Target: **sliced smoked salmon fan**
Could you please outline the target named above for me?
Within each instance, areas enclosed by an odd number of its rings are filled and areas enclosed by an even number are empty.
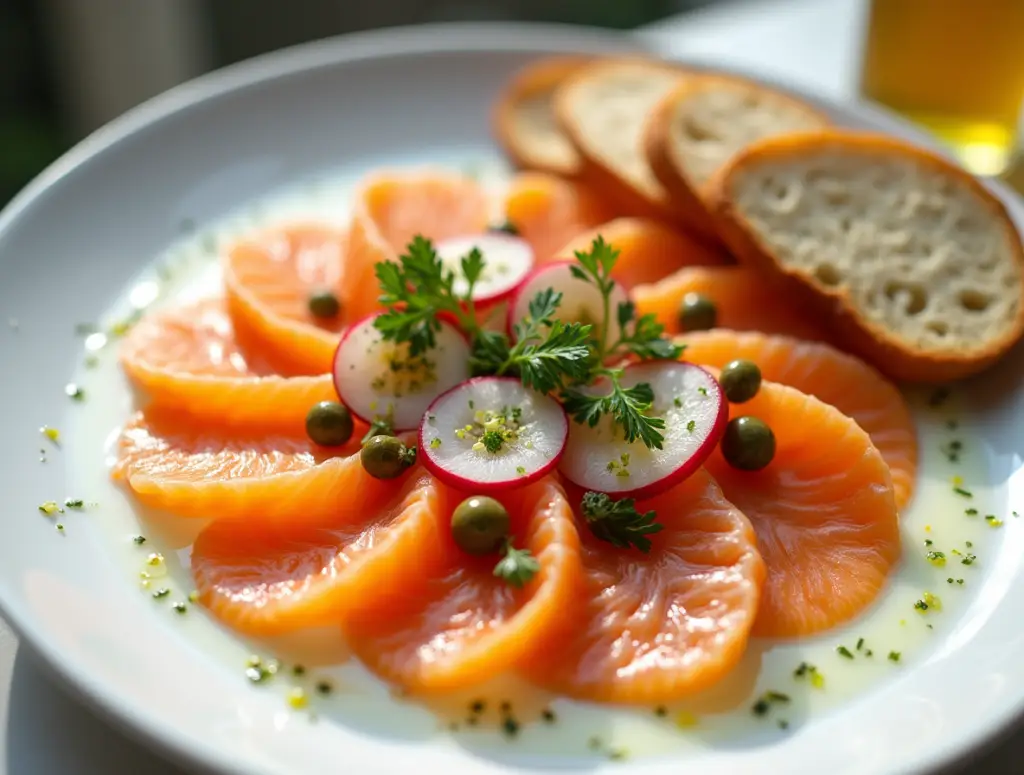
[[[757,534],[757,546],[766,563],[768,574],[754,630],[755,635],[789,638],[817,633],[851,620],[877,598],[900,557],[900,537],[894,492],[888,466],[863,429],[835,408],[793,388],[765,381],[752,401],[731,406],[731,417],[752,416],[762,419],[774,432],[777,447],[772,462],[761,471],[739,471],[728,464],[717,449],[705,464],[728,499],[749,518]]]
[[[299,225],[281,229],[271,229],[241,240],[229,248],[223,260],[227,307],[239,342],[251,351],[255,351],[281,375],[321,375],[330,371],[333,354],[345,323],[355,319],[343,303],[335,314],[317,317],[311,313],[310,299],[313,294],[328,293],[337,299],[350,284],[344,252],[344,235],[332,229],[316,225]]]
[[[795,388],[839,409],[864,429],[890,469],[897,506],[902,509],[911,501],[915,486],[918,454],[916,432],[912,416],[904,398],[897,388],[873,368],[859,359],[825,344],[808,342],[786,337],[718,330],[683,335],[679,340],[687,346],[683,357],[691,362],[721,368],[734,359],[745,359],[756,363],[765,379]]]
[[[580,699],[629,704],[655,704],[681,698],[711,685],[727,673],[742,656],[757,612],[765,571],[749,521],[724,495],[713,479],[704,471],[700,471],[662,495],[637,503],[637,511],[655,510],[664,529],[651,537],[653,547],[649,553],[622,549],[596,539],[583,527],[582,559],[586,590],[562,613],[571,624],[572,635],[532,663],[528,673],[544,687]]]
[[[215,519],[256,515],[268,519],[290,519],[295,513],[318,514],[332,513],[345,495],[384,486],[364,473],[358,458],[359,441],[367,426],[357,427],[350,443],[340,448],[319,448],[304,435],[285,435],[214,427],[179,414],[155,409],[137,413],[120,434],[112,476],[126,483],[138,499],[146,505],[186,517]]]
[[[241,350],[222,300],[214,299],[152,313],[146,316],[130,331],[121,345],[120,360],[125,373],[154,406],[188,415],[196,421],[256,430],[282,430],[296,434],[302,434],[306,413],[316,402],[335,399],[336,395],[329,375],[285,378],[277,375],[256,353]]]

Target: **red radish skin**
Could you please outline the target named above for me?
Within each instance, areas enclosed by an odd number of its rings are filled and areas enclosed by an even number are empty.
[[[655,409],[665,413],[667,426],[662,432],[665,436],[664,450],[648,450],[639,440],[628,445],[621,436],[621,430],[614,434],[609,433],[610,420],[605,420],[594,429],[572,422],[568,442],[559,470],[565,478],[581,488],[606,493],[613,497],[648,498],[664,492],[693,474],[711,454],[720,439],[728,420],[728,404],[714,376],[706,369],[686,362],[656,361],[631,365],[625,368],[622,383],[625,388],[643,381],[650,383],[655,393]],[[622,471],[622,452],[627,452],[629,476],[616,476],[615,471]],[[691,433],[686,427],[689,418],[698,418],[701,422]],[[699,392],[700,386],[707,390],[707,396]],[[607,468],[612,461],[617,469]],[[674,404],[677,397],[682,405]]]
[[[478,311],[485,311],[504,301],[511,299],[522,283],[531,274],[535,261],[532,247],[524,239],[506,234],[489,232],[485,234],[451,238],[438,243],[435,247],[437,254],[448,267],[456,271],[455,292],[463,296],[467,288],[459,268],[459,260],[474,247],[479,247],[485,260],[484,281],[478,282],[472,301]]]
[[[345,331],[335,352],[332,376],[336,394],[354,415],[368,424],[378,417],[385,416],[389,405],[393,408],[395,432],[416,431],[427,405],[438,395],[468,378],[470,347],[465,334],[452,323],[441,320],[442,329],[438,334],[438,347],[428,353],[436,365],[436,380],[430,384],[430,388],[400,396],[374,391],[373,382],[379,376],[390,376],[390,371],[384,361],[376,362],[375,358],[384,359],[384,354],[374,355],[373,348],[379,345],[393,347],[392,343],[384,343],[380,333],[372,328],[372,322],[382,313],[374,313],[357,321]]]
[[[421,423],[418,440],[420,462],[438,479],[455,488],[482,494],[498,492],[521,487],[536,481],[555,469],[565,450],[569,431],[569,421],[561,407],[553,398],[526,389],[516,377],[477,377],[451,388],[436,399],[427,410]],[[486,459],[454,462],[440,457],[455,448],[458,455],[488,455],[493,453],[481,452],[471,453],[467,447],[452,447],[471,443],[456,439],[455,430],[468,424],[465,419],[477,411],[497,411],[506,406],[525,406],[524,400],[537,407],[537,411],[524,410],[524,428],[531,427],[529,439],[539,440],[539,433],[543,433],[545,444],[550,440],[551,450],[544,452],[536,445],[528,451],[520,447],[519,452],[523,458],[542,458],[542,465],[533,464],[523,473],[494,479],[480,476],[486,465]],[[490,401],[480,396],[484,389],[502,394],[501,401]],[[472,409],[467,406],[470,395],[476,396]],[[440,447],[431,446],[435,440],[440,440]],[[477,477],[468,474],[468,469],[477,473]],[[460,465],[465,471],[452,470]],[[531,429],[533,424],[539,424],[539,429]],[[460,412],[463,416],[455,421]]]
[[[574,259],[550,262],[536,268],[523,280],[510,304],[507,322],[507,331],[510,336],[514,335],[513,326],[527,316],[529,303],[538,293],[548,288],[564,293],[562,304],[555,317],[567,323],[578,322],[599,322],[602,313],[601,296],[597,288],[571,275],[570,267],[579,265]],[[629,300],[628,289],[616,281],[609,304],[610,319],[615,320],[618,304]],[[574,314],[580,306],[592,307],[591,321],[580,321],[580,314]]]

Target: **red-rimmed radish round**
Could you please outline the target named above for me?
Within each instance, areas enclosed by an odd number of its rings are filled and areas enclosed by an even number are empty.
[[[420,460],[437,478],[454,487],[481,493],[491,492],[521,486],[536,480],[555,468],[566,445],[569,424],[563,408],[553,399],[523,386],[518,379],[505,377],[480,377],[462,383],[437,398],[427,410],[420,427]]]
[[[554,317],[566,323],[600,324],[604,314],[601,294],[597,287],[574,276],[570,268],[578,262],[571,260],[548,263],[535,269],[520,286],[513,299],[509,310],[508,329],[513,332],[513,325],[529,316],[529,304],[539,293],[549,288],[562,294],[561,303]],[[608,312],[611,320],[615,320],[619,304],[628,300],[628,294],[621,284],[616,283],[611,294]]]
[[[658,361],[627,366],[619,382],[626,388],[647,382],[653,390],[654,400],[650,415],[663,418],[666,424],[662,449],[649,449],[640,439],[627,444],[620,428],[613,424],[607,415],[593,428],[574,422],[570,423],[569,439],[558,469],[566,478],[583,488],[616,496],[649,497],[664,491],[689,476],[701,466],[719,442],[728,420],[728,405],[715,377],[703,368],[686,362]],[[606,384],[592,388],[599,393],[607,390]]]
[[[416,357],[410,357],[407,344],[385,341],[373,324],[378,315],[371,315],[354,324],[344,334],[335,353],[333,376],[335,388],[341,400],[353,414],[368,423],[376,419],[389,419],[395,432],[413,430],[418,427],[426,409],[437,396],[468,378],[470,348],[465,338],[455,326],[443,321],[436,335],[436,347]]]
[[[481,276],[474,287],[473,300],[476,306],[488,306],[509,298],[529,274],[534,264],[534,252],[529,243],[518,237],[503,233],[489,233],[454,237],[438,242],[435,247],[436,253],[444,265],[455,273],[454,291],[462,297],[469,288],[461,269],[461,260],[475,248],[479,249],[484,259],[485,265]]]

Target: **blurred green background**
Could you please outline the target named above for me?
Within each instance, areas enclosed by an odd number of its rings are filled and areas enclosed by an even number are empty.
[[[207,70],[295,43],[369,28],[451,20],[530,20],[584,24],[625,30],[709,4],[716,0],[489,0],[355,0],[0,0],[0,206],[7,201],[46,165],[83,136],[141,100]]]

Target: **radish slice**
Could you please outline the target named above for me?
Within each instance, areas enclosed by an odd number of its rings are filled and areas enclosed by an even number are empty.
[[[543,476],[554,468],[562,455],[568,435],[568,420],[561,406],[554,399],[524,387],[518,379],[506,377],[481,377],[464,382],[438,397],[429,407],[420,427],[420,459],[437,478],[454,487],[475,492],[491,492],[525,485]]]
[[[654,401],[650,414],[665,419],[663,449],[649,449],[639,440],[629,443],[625,441],[621,430],[606,416],[593,428],[573,421],[559,471],[568,479],[585,489],[621,496],[650,497],[667,489],[694,473],[710,455],[724,431],[728,417],[728,405],[717,381],[709,372],[698,366],[684,362],[660,361],[633,365],[626,368],[619,382],[624,388],[645,382],[653,389]],[[594,389],[601,393],[608,388],[599,386]]]
[[[461,259],[470,253],[473,248],[478,248],[482,254],[485,262],[485,268],[474,288],[473,300],[476,305],[490,305],[510,297],[530,272],[534,264],[534,253],[529,243],[518,237],[501,233],[489,233],[480,235],[460,236],[441,241],[435,247],[438,256],[444,265],[455,273],[454,291],[462,297],[469,288],[461,270]]]
[[[427,407],[440,394],[468,378],[470,347],[455,325],[442,321],[436,336],[437,347],[415,358],[408,357],[408,345],[385,341],[373,324],[377,315],[371,315],[349,328],[341,339],[335,354],[333,373],[334,385],[339,397],[352,413],[367,423],[377,419],[389,419],[396,432],[414,430],[420,423]]]
[[[566,323],[600,324],[603,317],[602,297],[598,289],[589,283],[573,276],[569,268],[578,262],[566,260],[546,264],[534,270],[520,287],[512,302],[508,323],[508,332],[514,332],[513,325],[529,315],[529,304],[537,294],[549,288],[562,293],[562,301],[554,317]],[[616,283],[610,296],[609,315],[613,321],[616,317],[618,305],[628,300],[627,292],[620,283]]]

